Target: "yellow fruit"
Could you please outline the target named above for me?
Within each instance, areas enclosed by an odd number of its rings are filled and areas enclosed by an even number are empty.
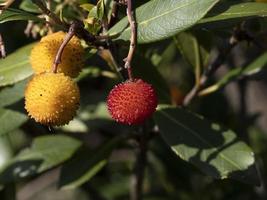
[[[29,82],[25,91],[25,107],[30,117],[41,123],[45,125],[54,126],[58,126],[66,124],[74,117],[79,106],[80,93],[77,85],[70,77],[66,76],[62,73],[43,73],[34,76],[32,80]]]
[[[32,49],[30,57],[30,62],[33,69],[35,73],[50,72],[56,55],[59,48],[66,34],[66,33],[62,32],[58,32],[46,36],[42,38],[40,42]],[[78,38],[74,36],[67,45],[64,50],[62,56],[61,62],[58,66],[58,72],[61,73],[61,72],[68,76],[73,77],[73,78],[78,76],[84,64],[84,50]]]

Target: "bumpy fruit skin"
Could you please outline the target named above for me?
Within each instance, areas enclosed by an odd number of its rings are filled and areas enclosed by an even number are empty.
[[[44,72],[50,72],[53,63],[58,50],[66,34],[66,33],[62,32],[58,32],[46,36],[42,38],[40,42],[32,49],[30,57],[30,62],[33,69],[36,74]],[[58,72],[64,74],[73,78],[78,76],[84,64],[84,50],[78,38],[74,36],[67,45],[64,50],[62,56],[61,62],[58,66]]]
[[[29,82],[25,91],[25,107],[30,117],[34,119],[38,122],[45,125],[52,126],[59,126],[67,124],[74,117],[79,106],[80,93],[77,85],[70,77],[66,76],[62,73],[43,73],[34,76],[33,79]]]
[[[131,80],[119,84],[114,87],[109,94],[107,99],[107,103],[108,109],[113,119],[124,124],[134,125],[141,124],[154,113],[157,106],[157,98],[156,93],[153,87],[149,84],[140,79],[136,79],[132,81]]]

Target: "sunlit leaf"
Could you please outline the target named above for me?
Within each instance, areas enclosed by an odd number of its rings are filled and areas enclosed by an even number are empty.
[[[259,184],[259,182],[255,166],[255,160],[254,155],[250,147],[243,142],[239,140],[234,132],[215,123],[210,123],[202,117],[179,108],[162,106],[156,111],[155,118],[156,124],[158,125],[161,135],[165,141],[180,158],[193,164],[205,173],[215,178],[225,179],[226,178],[233,178],[251,184]]]
[[[0,183],[4,183],[12,181],[20,178],[24,178],[35,174],[40,173],[57,165],[65,161],[70,158],[74,153],[81,146],[81,142],[73,138],[61,135],[52,135],[46,136],[37,137],[32,143],[31,147],[24,150],[11,160],[7,166],[0,171]]]
[[[9,8],[5,10],[4,10],[0,16],[0,24],[3,23],[11,21],[18,21],[22,20],[26,21],[30,20],[35,21],[44,21],[44,19],[39,18],[39,17],[24,11],[17,9]]]
[[[152,0],[136,9],[136,18],[138,25],[138,35],[137,33],[139,43],[146,43],[164,39],[169,37],[190,27],[199,21],[219,0],[207,0],[203,1],[195,0],[163,0]],[[130,39],[130,29],[128,25],[128,21],[126,17],[110,29],[109,34],[113,36],[119,35],[116,39],[126,40],[126,41]]]
[[[34,45],[35,44],[30,44],[28,45],[23,47],[19,49],[5,58],[0,60],[0,87],[3,86],[10,85],[27,78],[33,74],[33,72],[29,62],[29,57],[31,50]]]
[[[266,17],[267,15],[267,4],[265,3],[247,2],[249,3],[240,3],[240,1],[235,2],[235,1],[227,3],[222,3],[218,4],[208,13],[206,17],[199,21],[199,23],[204,23],[220,21],[224,20],[237,19],[241,19],[258,16],[262,17]]]

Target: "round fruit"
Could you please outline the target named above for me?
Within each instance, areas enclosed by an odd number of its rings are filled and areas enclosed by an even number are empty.
[[[58,32],[46,36],[42,38],[40,42],[32,49],[30,57],[30,62],[33,69],[35,73],[50,72],[55,58],[58,50],[64,39],[66,33],[62,32]],[[74,36],[67,45],[64,49],[62,56],[61,62],[58,66],[58,72],[61,73],[61,72],[68,76],[73,77],[73,78],[78,76],[84,64],[84,50],[78,38]]]
[[[130,80],[119,84],[114,87],[109,94],[107,99],[107,103],[108,109],[113,119],[117,121],[122,123],[131,125],[136,124],[140,124],[142,123],[153,114],[157,106],[157,97],[154,88],[149,84],[140,79],[136,79],[134,80]]]
[[[66,124],[74,117],[79,106],[79,102],[80,96],[79,89],[77,85],[70,77],[66,76],[62,73],[43,73],[34,76],[32,80],[29,82],[25,91],[25,108],[30,116],[36,121],[41,123],[45,125],[54,126],[58,126]]]

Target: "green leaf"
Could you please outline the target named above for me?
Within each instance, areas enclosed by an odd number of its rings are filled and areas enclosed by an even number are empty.
[[[228,84],[230,82],[237,79],[238,78],[244,76],[249,76],[257,73],[266,67],[267,67],[267,52],[264,53],[251,63],[245,67],[241,67],[233,69],[230,71],[222,78],[215,84],[199,92],[200,95],[204,95],[209,93],[214,92],[222,88]]]
[[[206,67],[209,61],[211,49],[213,44],[213,36],[210,32],[202,30],[194,30],[196,31],[186,32],[182,32],[178,34],[174,37],[175,42],[180,52],[186,61],[193,67],[195,75],[195,84],[197,85],[199,84],[201,75],[204,67]]]
[[[0,107],[2,107],[10,105],[15,103],[22,99],[24,96],[24,92],[26,85],[26,84],[28,80],[24,80],[12,86],[8,86],[3,88],[4,89],[0,89]]]
[[[59,135],[51,135],[49,136],[44,136],[38,137],[34,139],[30,148],[24,150],[10,161],[10,163],[0,171],[0,182],[5,183],[21,178],[27,177],[35,174],[40,173],[53,167],[69,159],[78,149],[81,145],[81,142],[73,138],[67,136]]]
[[[106,18],[107,22],[110,22],[112,16],[113,8],[114,1],[112,0],[104,0],[104,6],[105,20]]]
[[[24,90],[26,85],[26,81],[23,81],[13,86],[9,86],[2,89],[0,89],[0,127],[1,127],[0,131],[0,135],[6,134],[9,133],[19,127],[28,120],[28,118],[25,113],[21,99],[23,98],[24,94]]]
[[[138,43],[146,43],[164,39],[176,34],[192,26],[200,20],[219,0],[207,0],[203,1],[195,0],[163,0],[152,0],[136,9],[136,14],[138,37]],[[126,40],[126,41],[130,39],[130,29],[128,25],[128,21],[126,17],[109,30],[109,35],[114,36],[118,35],[117,39]]]
[[[267,67],[267,52],[266,52],[261,55],[255,60],[247,66],[242,70],[241,75],[246,76],[252,75],[259,72],[260,71],[264,68]]]
[[[1,156],[0,165],[0,169],[5,166],[5,164],[9,162],[9,161],[13,156],[14,150],[13,152],[12,146],[10,142],[9,137],[8,135],[3,135],[5,136],[0,136],[0,158]]]
[[[265,3],[250,2],[246,3],[241,3],[237,4],[236,2],[231,2],[233,3],[222,3],[218,4],[208,13],[206,17],[199,21],[200,24],[204,23],[220,21],[225,20],[236,19],[240,18],[244,19],[245,18],[258,16],[262,17],[266,17],[267,15],[267,4]]]
[[[236,179],[243,182],[258,185],[259,182],[255,166],[255,161],[254,154],[248,145],[238,139],[233,131],[225,128],[217,124],[208,122],[202,117],[179,108],[162,106],[155,112],[155,121],[159,128],[161,135],[165,141],[179,157],[186,161],[190,162],[196,166],[205,173],[215,178],[222,178],[220,179],[231,178]]]
[[[0,89],[0,127],[1,127],[0,131],[0,135],[6,134],[9,133],[19,127],[28,120],[28,118],[24,112],[22,103],[20,100],[23,98],[26,81],[23,81],[13,86],[7,87]]]
[[[31,50],[35,43],[34,43],[23,47],[16,51],[10,55],[9,55],[4,59],[0,60],[0,87],[2,86],[11,85],[27,78],[33,74],[33,72],[29,62],[29,57]]]
[[[107,159],[110,155],[113,149],[121,142],[124,137],[120,136],[118,136],[105,143],[102,145],[97,149],[92,151],[87,149],[83,150],[83,152],[77,152],[77,155],[73,157],[74,158],[64,165],[61,171],[59,184],[60,188],[65,189],[73,189],[78,187],[88,181],[107,164]]]
[[[97,18],[100,20],[102,20],[105,15],[104,16],[105,12],[105,7],[104,0],[99,0],[97,4]]]
[[[5,10],[4,10],[0,16],[0,24],[3,23],[10,21],[14,21],[23,20],[27,21],[30,20],[40,22],[45,20],[34,15],[24,11],[17,9],[9,8]]]
[[[80,7],[89,12],[90,12],[95,5],[90,3],[88,3],[80,5]]]
[[[3,135],[9,133],[9,132],[14,130],[20,126],[28,120],[28,118],[25,114],[11,109],[1,108],[0,109],[0,135]]]
[[[37,14],[41,13],[40,9],[30,0],[23,0],[19,7],[21,9],[28,12],[37,13]]]
[[[182,32],[178,34],[178,35],[174,37],[176,44],[179,50],[183,56],[188,62],[190,64],[196,68],[198,64],[198,58],[200,63],[201,68],[202,67],[206,66],[209,60],[210,52],[212,46],[213,36],[210,32],[204,31],[197,31],[192,33],[188,32]]]

